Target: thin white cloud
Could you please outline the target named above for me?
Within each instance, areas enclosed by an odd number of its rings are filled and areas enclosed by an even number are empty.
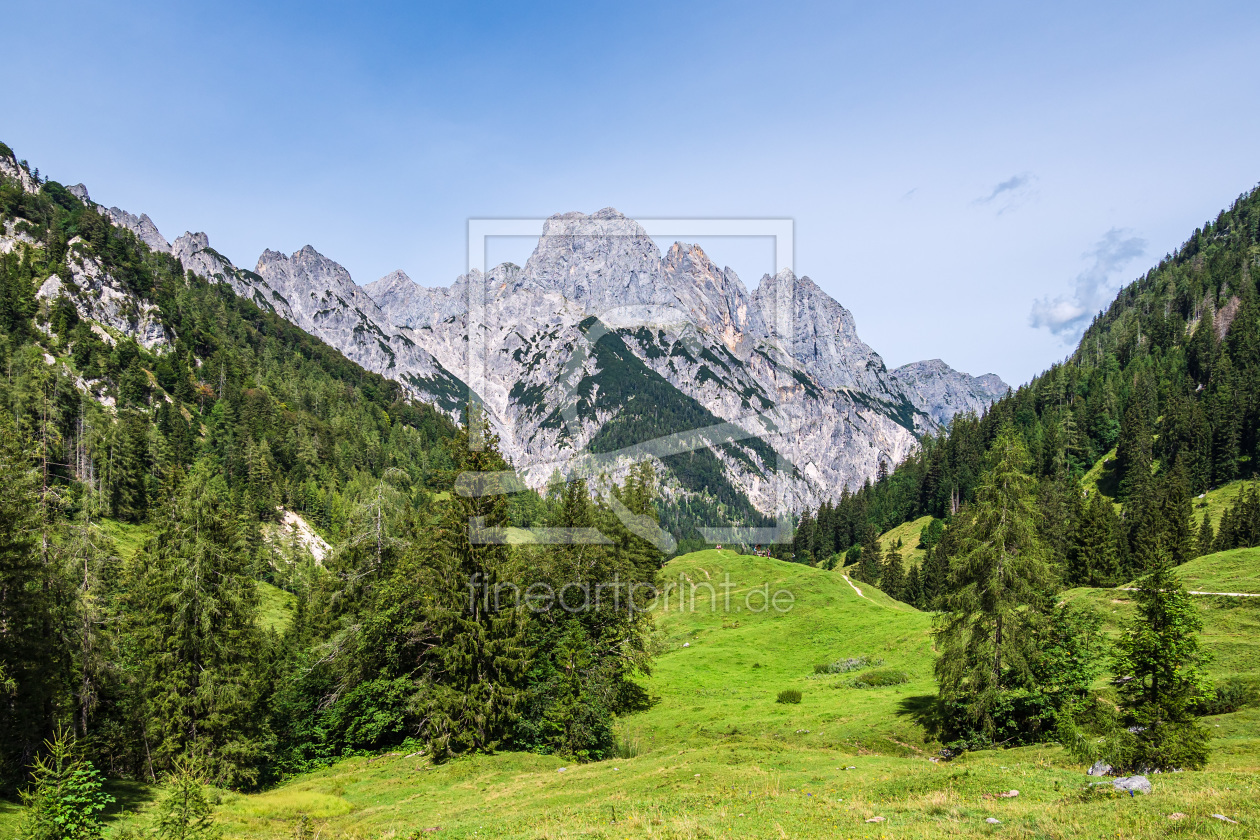
[[[1034,300],[1030,316],[1031,327],[1048,329],[1051,333],[1059,336],[1068,344],[1074,343],[1092,318],[1110,302],[1119,286],[1111,280],[1112,275],[1134,259],[1145,254],[1147,242],[1128,230],[1112,228],[1089,250],[1082,255],[1086,258],[1093,258],[1092,266],[1077,276],[1072,294]]]

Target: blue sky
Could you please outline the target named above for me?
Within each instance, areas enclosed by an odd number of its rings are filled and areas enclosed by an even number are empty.
[[[1260,8],[1253,3],[987,4],[680,4],[173,4],[69,3],[10,5],[5,14],[6,91],[0,138],[56,180],[86,183],[96,201],[150,214],[168,238],[196,229],[237,263],[251,268],[264,247],[290,252],[310,243],[367,283],[398,267],[425,285],[446,285],[464,269],[468,217],[531,217],[610,206],[639,217],[790,217],[796,221],[795,265],[855,313],[860,334],[893,366],[935,356],[972,373],[994,372],[1020,383],[1064,355],[1080,327],[1105,300],[1260,179]],[[770,261],[765,241],[704,241],[707,251],[753,286]],[[492,253],[522,262],[530,244],[504,241]]]

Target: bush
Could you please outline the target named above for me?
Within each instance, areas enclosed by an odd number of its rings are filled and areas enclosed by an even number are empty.
[[[843,659],[827,664],[819,664],[814,666],[814,674],[837,674],[855,671],[871,666],[878,666],[883,665],[883,659],[863,656]]]
[[[850,684],[854,687],[863,688],[884,687],[902,684],[909,681],[909,677],[905,672],[893,669],[883,669],[862,674],[852,679]]]
[[[1237,711],[1256,702],[1257,694],[1255,687],[1237,678],[1232,678],[1224,681],[1210,694],[1192,707],[1192,712],[1197,716],[1209,716],[1223,714]]]
[[[103,792],[100,775],[91,764],[75,757],[72,739],[60,730],[52,741],[45,742],[49,755],[36,758],[32,773],[34,789],[23,793],[26,809],[19,835],[30,840],[99,840],[102,835],[100,812],[115,799]]]
[[[791,689],[780,691],[775,702],[782,704],[800,704],[802,697],[800,690]]]

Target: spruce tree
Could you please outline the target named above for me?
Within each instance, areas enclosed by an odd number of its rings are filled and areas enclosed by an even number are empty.
[[[512,583],[506,543],[494,540],[495,531],[508,525],[507,505],[500,484],[509,468],[497,450],[497,436],[491,433],[483,414],[474,407],[465,426],[450,445],[455,471],[467,482],[465,492],[456,492],[445,507],[436,534],[426,551],[428,579],[424,583],[430,594],[423,626],[428,652],[421,663],[421,733],[436,761],[464,751],[493,751],[508,735],[526,683],[528,663],[526,607],[498,601],[495,596],[500,584]]]
[[[813,564],[816,559],[813,551],[815,536],[815,523],[807,509],[801,514],[793,540],[794,559],[798,562]]]
[[[1135,399],[1127,410],[1122,424],[1117,454],[1121,498],[1127,503],[1136,499],[1141,499],[1150,492],[1152,459],[1151,438],[1145,410]]]
[[[144,712],[143,726],[155,772],[171,767],[183,755],[196,757],[212,779],[221,784],[236,786],[257,781],[269,736],[257,708],[264,640],[257,624],[257,597],[240,523],[222,476],[208,460],[199,461],[178,488],[155,538],[138,555],[129,587],[129,617],[140,660],[138,677]]]
[[[31,770],[32,788],[22,793],[26,810],[23,815],[19,836],[26,840],[99,840],[102,836],[101,811],[115,799],[103,791],[101,776],[90,763],[75,756],[75,746],[68,733],[59,730],[52,740],[46,742],[46,755],[37,757]]]
[[[935,632],[940,655],[935,666],[940,696],[951,732],[981,742],[994,741],[1008,723],[1002,716],[1009,710],[1009,693],[1026,688],[1032,676],[1037,620],[1049,613],[1051,576],[1038,534],[1033,495],[1036,483],[1027,473],[1028,453],[1013,426],[1003,426],[991,450],[991,464],[977,489],[975,503],[963,513],[960,556],[952,571],[949,588],[941,600],[945,613],[938,621]]]
[[[945,541],[942,531],[942,541],[933,546],[926,554],[922,566],[922,585],[924,606],[928,609],[937,609],[940,599],[948,588],[950,571],[949,548],[952,544],[953,534],[951,528],[949,541]]]
[[[50,565],[43,562],[38,536],[41,532],[40,478],[32,462],[33,451],[16,429],[8,412],[0,412],[0,787],[11,790],[39,750],[44,735],[52,730],[62,688],[59,683],[64,657],[57,640],[54,597],[57,589]]]
[[[211,807],[205,796],[203,783],[189,768],[187,764],[181,762],[177,764],[165,783],[163,792],[154,812],[152,834],[159,840],[214,840],[222,835],[216,825]]]
[[[1213,548],[1215,537],[1209,511],[1205,511],[1197,537],[1197,555],[1201,556],[1213,553]]]
[[[1135,595],[1137,614],[1127,625],[1117,645],[1114,670],[1123,680],[1119,686],[1120,704],[1134,739],[1125,748],[1127,769],[1136,771],[1202,768],[1207,761],[1209,732],[1194,717],[1192,707],[1209,693],[1211,687],[1203,671],[1207,658],[1199,651],[1198,638],[1203,623],[1188,593],[1166,562],[1159,562],[1141,582]]]
[[[1119,573],[1116,539],[1118,522],[1111,503],[1102,493],[1094,490],[1075,532],[1069,560],[1069,583],[1076,586],[1099,587],[1116,584]]]
[[[906,577],[903,559],[900,552],[895,545],[890,542],[886,550],[880,581],[880,588],[894,600],[906,601]]]
[[[852,575],[857,579],[873,585],[878,585],[881,569],[881,554],[878,540],[872,540],[862,547],[856,570]]]
[[[925,609],[923,585],[922,580],[922,563],[911,567],[907,574],[904,601],[918,609]]]
[[[1195,556],[1196,546],[1189,491],[1185,480],[1180,471],[1175,471],[1162,483],[1159,508],[1163,532],[1163,550],[1170,564],[1176,566],[1187,562]]]
[[[1237,385],[1230,353],[1223,351],[1213,372],[1207,399],[1209,416],[1212,429],[1212,481],[1219,486],[1228,483],[1236,477],[1240,450],[1240,416]]]

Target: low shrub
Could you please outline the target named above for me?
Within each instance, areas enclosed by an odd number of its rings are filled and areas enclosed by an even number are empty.
[[[905,672],[894,669],[884,669],[861,674],[850,681],[852,686],[862,688],[884,687],[902,684],[909,681],[909,677]]]
[[[1231,678],[1223,681],[1215,688],[1214,692],[1194,705],[1192,711],[1199,716],[1210,716],[1234,712],[1257,702],[1257,692],[1255,687],[1244,681],[1236,678]]]
[[[783,704],[800,704],[802,697],[800,690],[791,689],[780,691],[775,702]]]
[[[814,671],[815,675],[848,673],[873,666],[877,667],[883,665],[882,658],[860,657],[852,657],[825,664],[815,664]]]

